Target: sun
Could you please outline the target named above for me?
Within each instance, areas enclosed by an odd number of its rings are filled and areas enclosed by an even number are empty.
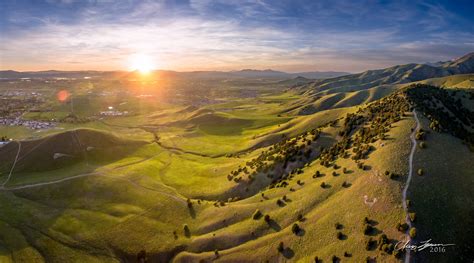
[[[130,66],[131,70],[136,71],[134,70],[141,72],[139,73],[146,74],[150,72],[150,71],[154,69],[154,65],[153,61],[150,56],[143,54],[136,54],[131,57],[130,62]]]

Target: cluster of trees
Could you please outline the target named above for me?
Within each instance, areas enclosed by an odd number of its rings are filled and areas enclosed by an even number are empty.
[[[237,183],[244,181],[251,183],[260,175],[265,175],[272,180],[271,187],[285,187],[289,184],[282,183],[287,179],[291,179],[292,175],[302,173],[301,167],[315,157],[311,146],[319,137],[320,133],[320,129],[314,129],[292,138],[287,138],[272,146],[267,150],[261,152],[259,156],[247,162],[244,166],[240,166],[235,170],[231,171],[227,178],[229,181],[233,181]],[[286,171],[288,166],[293,163],[297,166],[288,173]]]
[[[4,142],[9,140],[10,139],[6,136],[2,136],[0,139],[0,141],[3,141]]]
[[[474,127],[474,112],[465,107],[462,100],[457,95],[459,92],[463,98],[468,94],[470,94],[471,98],[474,96],[472,92],[457,90],[449,90],[428,85],[420,84],[416,84],[411,86],[404,91],[409,100],[416,106],[417,110],[423,113],[430,121],[430,128],[435,131],[449,133],[465,141],[471,149],[474,149],[474,132],[471,131]]]
[[[352,148],[352,159],[357,161],[362,159],[366,159],[370,153],[376,149],[370,144],[380,140],[385,140],[387,136],[386,134],[389,130],[393,123],[397,122],[404,116],[406,112],[410,110],[410,106],[407,101],[401,93],[395,93],[372,103],[365,108],[361,108],[355,113],[350,113],[345,116],[343,126],[339,133],[342,139],[329,148],[323,149],[320,158],[322,166],[330,167],[332,162],[339,157],[348,157],[348,150]],[[367,167],[360,163],[359,168],[365,170]]]

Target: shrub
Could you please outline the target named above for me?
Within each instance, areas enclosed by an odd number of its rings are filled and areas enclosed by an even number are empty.
[[[215,253],[216,258],[219,257],[219,252],[216,248],[214,251],[214,255]]]
[[[253,214],[252,218],[255,220],[257,220],[261,218],[262,214],[259,209],[256,209],[256,210]]]
[[[424,173],[422,169],[421,168],[417,170],[417,174],[420,176],[422,176]]]
[[[386,235],[384,234],[382,234],[379,238],[378,240],[379,250],[382,250],[386,252],[388,251],[387,246],[389,243],[389,241]]]
[[[304,216],[301,214],[300,213],[297,217],[298,222],[299,221],[303,221],[304,220]]]
[[[321,184],[321,188],[325,188],[326,186],[325,182],[322,182]]]
[[[333,176],[337,176],[337,174],[334,170],[332,173]]]
[[[373,231],[374,230],[372,226],[368,224],[366,224],[364,230],[364,234],[366,235],[370,235]]]
[[[321,176],[321,175],[320,171],[316,171],[316,172],[313,176],[313,178],[316,178]]]
[[[415,227],[412,227],[409,232],[410,237],[413,238],[416,236],[416,232],[417,232]]]
[[[284,206],[284,202],[282,200],[278,199],[276,202],[278,206]]]
[[[187,238],[188,237],[191,235],[190,230],[187,224],[185,224],[183,226],[184,234]]]
[[[292,231],[296,236],[301,230],[301,229],[297,223],[294,223],[292,226]]]
[[[277,248],[277,249],[279,252],[283,252],[284,250],[284,243],[282,242],[280,242]]]
[[[187,204],[188,208],[192,208],[193,205],[191,200],[188,198],[187,200]]]
[[[398,230],[402,232],[406,232],[404,231],[408,230],[408,224],[404,223],[403,224],[399,223],[398,222],[396,227],[397,229]]]
[[[369,239],[366,243],[366,250],[370,250],[375,246],[377,242],[371,238],[369,238]]]
[[[343,228],[343,225],[339,223],[336,223],[335,226],[336,230],[337,228],[338,230]]]
[[[342,232],[338,231],[340,232],[337,232],[337,238],[340,240],[342,240],[344,236]]]
[[[422,149],[426,148],[426,143],[425,142],[421,142],[419,145],[420,148]]]
[[[365,223],[363,224],[369,224],[370,223],[370,219],[369,221],[368,217],[365,217],[363,222]]]
[[[345,253],[344,251],[344,257],[351,257],[352,255],[346,251]]]
[[[322,262],[317,255],[316,257],[315,255],[314,259],[314,263],[318,263]]]
[[[416,217],[416,213],[412,212],[413,213],[409,213],[410,220],[413,222],[415,221]]]
[[[344,167],[343,170],[342,170],[344,174],[347,173],[347,168]]]
[[[332,260],[333,263],[336,263],[340,261],[340,259],[335,255],[333,255]]]
[[[264,217],[264,221],[268,223],[272,220],[271,219],[269,215],[267,213]]]

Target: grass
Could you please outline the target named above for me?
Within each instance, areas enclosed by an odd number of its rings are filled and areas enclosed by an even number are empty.
[[[136,115],[95,121],[80,125],[108,135],[104,138],[93,133],[81,138],[98,146],[109,145],[113,150],[100,152],[89,159],[55,169],[39,171],[15,171],[8,187],[55,180],[93,171],[101,174],[29,189],[0,192],[0,261],[13,262],[36,259],[40,262],[108,262],[135,261],[138,251],[145,250],[151,261],[197,262],[201,260],[214,260],[216,248],[221,261],[238,261],[313,262],[315,255],[327,262],[335,255],[344,261],[363,262],[369,256],[381,262],[400,262],[395,257],[376,249],[368,251],[364,248],[369,237],[376,240],[385,233],[392,243],[404,239],[404,234],[395,229],[396,223],[404,221],[405,216],[401,204],[401,190],[406,179],[411,142],[409,138],[414,122],[410,114],[392,126],[386,139],[372,144],[376,149],[364,162],[370,169],[361,171],[354,160],[340,157],[335,161],[340,168],[322,166],[319,160],[312,161],[284,187],[267,189],[270,179],[258,177],[252,185],[238,184],[227,179],[229,172],[245,164],[285,137],[293,137],[355,112],[364,104],[393,92],[398,86],[368,88],[356,92],[350,85],[341,88],[323,89],[320,102],[298,92],[269,93],[258,98],[227,99],[220,103],[199,108],[173,105],[166,108],[130,100],[127,109],[141,112]],[[416,149],[415,168],[422,167],[426,175],[414,178],[408,193],[416,216],[417,238],[434,237],[436,242],[471,243],[461,238],[463,229],[470,229],[472,179],[469,168],[473,153],[450,135],[429,133],[426,149]],[[321,127],[321,135],[312,148],[328,147],[341,138],[338,133],[344,123],[341,119],[337,125]],[[151,131],[155,131],[164,147],[154,143],[142,144],[123,155],[114,148],[121,141],[139,140],[149,142],[155,139]],[[18,127],[3,127],[0,131],[23,138],[35,137],[35,132]],[[59,129],[40,132],[38,136],[66,134],[78,126],[73,124],[61,124]],[[368,236],[364,234],[364,217],[369,218],[375,231]],[[269,223],[252,217],[257,209],[272,219]],[[298,110],[311,103],[316,111],[310,114],[300,115]],[[86,115],[98,109],[87,112],[85,98],[78,109]],[[295,222],[303,229],[297,235],[291,231]],[[384,174],[385,170],[400,175],[395,180]],[[232,197],[247,197],[240,200],[220,203]],[[460,238],[445,241],[446,233]],[[183,230],[185,223],[189,228],[190,236],[186,236]],[[281,241],[285,248],[281,253],[276,248]],[[250,187],[253,194],[245,194],[244,187]],[[316,171],[320,171],[324,176],[312,178]],[[110,139],[109,134],[118,135],[118,139]],[[342,224],[342,229],[336,229],[335,223]],[[442,154],[447,148],[452,155]],[[110,103],[121,101],[115,97]],[[347,250],[351,258],[343,256]],[[115,158],[104,158],[107,153]],[[329,187],[321,188],[322,181]],[[192,205],[187,204],[188,197]]]
[[[446,253],[431,254],[426,252],[422,255],[430,260],[435,260],[439,262],[449,262],[452,258],[467,259],[471,256],[469,244],[471,238],[468,233],[472,230],[472,219],[474,203],[472,198],[473,174],[471,167],[473,153],[457,139],[446,134],[442,134],[431,131],[427,137],[426,142],[429,146],[424,149],[417,149],[415,156],[415,169],[422,168],[424,172],[424,176],[414,176],[413,181],[413,187],[409,189],[409,198],[414,200],[412,208],[416,213],[417,240],[424,240],[431,239],[437,243],[450,243],[457,245],[454,247],[446,247]],[[429,122],[421,116],[422,129],[428,130]]]

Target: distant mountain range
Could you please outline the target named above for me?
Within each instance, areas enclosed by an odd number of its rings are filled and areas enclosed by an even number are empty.
[[[439,62],[431,64],[420,64],[410,63],[412,64],[399,65],[383,69],[374,70],[370,70],[360,73],[313,81],[302,85],[296,88],[310,88],[316,91],[320,91],[327,90],[332,88],[345,89],[349,88],[366,89],[378,86],[392,84],[401,84],[433,78],[449,76],[459,74],[465,74],[474,73],[474,51],[459,58],[446,62]]]
[[[306,72],[290,73],[268,69],[264,70],[246,69],[235,71],[199,71],[183,72],[164,70],[155,70],[150,75],[158,77],[163,76],[196,79],[233,79],[246,78],[287,80],[297,78],[290,83],[296,83],[315,86],[322,88],[357,86],[361,88],[368,88],[386,84],[399,84],[422,80],[437,77],[443,77],[458,74],[474,73],[474,52],[473,52],[454,60],[445,62],[417,64],[413,63],[409,64],[395,66],[383,69],[369,70],[361,73],[353,74],[346,72],[326,71],[328,72]],[[28,72],[22,72],[10,70],[0,71],[0,79],[39,78],[82,78],[87,77],[116,78],[133,77],[138,72],[116,71],[59,71],[55,70]],[[312,79],[316,81],[309,81],[306,79]]]
[[[152,75],[161,76],[171,76],[189,78],[211,79],[234,78],[254,78],[287,79],[302,77],[310,79],[319,79],[336,77],[351,74],[347,72],[337,72],[333,71],[323,72],[310,72],[290,73],[268,69],[264,70],[244,69],[245,70],[223,72],[225,71],[201,71],[183,72],[163,70],[157,70],[152,72]],[[0,71],[0,78],[5,79],[36,78],[73,78],[96,77],[103,77],[118,78],[128,76],[132,76],[137,72],[117,71],[59,71],[55,70],[43,71],[36,71],[22,72],[10,70],[6,70],[4,71]]]

